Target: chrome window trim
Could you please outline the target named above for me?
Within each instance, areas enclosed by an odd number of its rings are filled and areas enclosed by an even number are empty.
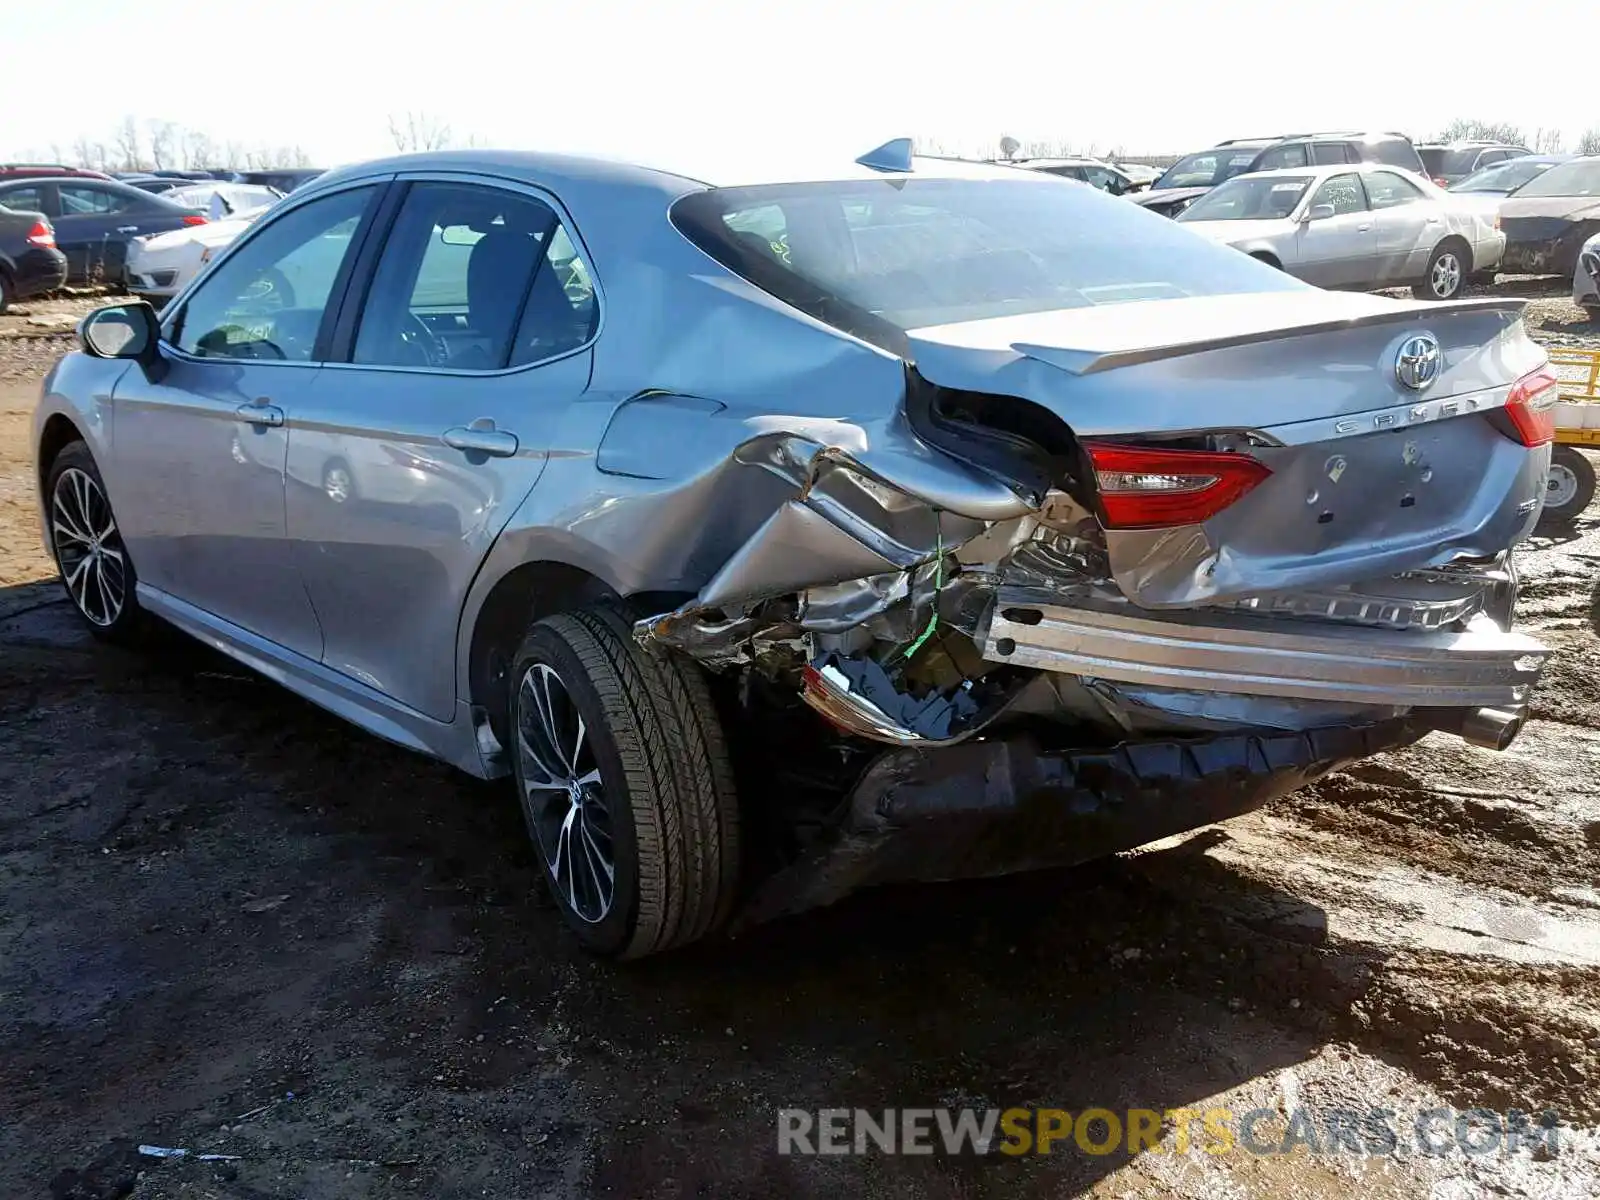
[[[461,171],[416,170],[400,172],[391,178],[396,182],[451,183],[494,188],[531,197],[545,204],[555,213],[583,260],[590,277],[597,308],[595,327],[589,339],[580,345],[540,359],[491,370],[341,361],[320,362],[314,365],[340,370],[356,369],[376,372],[470,378],[495,378],[517,374],[590,352],[604,331],[606,312],[602,286],[593,265],[593,259],[569,210],[554,193],[541,186],[496,175]]]

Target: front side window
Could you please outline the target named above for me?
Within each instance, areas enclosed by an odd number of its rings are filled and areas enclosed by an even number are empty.
[[[1371,171],[1365,177],[1365,188],[1370,209],[1377,210],[1391,208],[1415,202],[1426,198],[1423,192],[1411,182],[1395,174],[1384,171]]]
[[[446,183],[412,184],[382,253],[358,331],[352,361],[374,365],[437,367],[455,370],[498,370],[547,358],[581,346],[591,338],[598,313],[589,274],[553,208],[532,196],[496,188]]]
[[[314,200],[265,223],[198,286],[176,319],[171,338],[180,350],[202,357],[280,361],[312,361],[319,331],[342,266],[351,250],[357,229],[376,189],[364,186]]]
[[[897,332],[945,323],[1138,300],[1297,289],[1305,285],[1226,246],[1213,245],[1168,219],[1090,188],[1064,187],[1049,179],[896,179],[707,189],[679,199],[670,210],[673,223],[689,240],[737,274],[817,319],[892,349]]]
[[[57,184],[62,216],[112,214],[128,207],[128,198],[109,191],[80,185]]]
[[[1323,182],[1311,199],[1311,207],[1324,204],[1332,206],[1335,216],[1365,211],[1366,202],[1359,179],[1354,173],[1334,175]]]
[[[1300,168],[1308,165],[1307,148],[1305,144],[1296,143],[1272,148],[1262,153],[1258,162],[1254,168],[1255,172],[1285,168]]]

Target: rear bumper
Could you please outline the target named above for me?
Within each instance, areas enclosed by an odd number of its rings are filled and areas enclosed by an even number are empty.
[[[994,662],[1133,684],[1347,703],[1427,707],[1516,707],[1525,704],[1549,650],[1526,634],[1502,631],[1486,615],[1473,618],[1466,630],[1395,630],[1270,618],[1223,617],[1190,610],[1177,619],[1146,610],[1115,611],[1050,606],[1022,591],[1004,591],[997,601],[982,645],[985,659]]]
[[[68,272],[68,261],[65,255],[57,250],[38,247],[16,257],[12,281],[17,299],[24,299],[59,289],[66,284]]]
[[[1027,736],[934,749],[892,749],[879,756],[856,785],[836,829],[762,884],[735,921],[736,928],[835,901],[860,887],[891,881],[931,881],[983,877],[1081,863],[1248,812],[1362,758],[1412,743],[1429,730],[1423,721],[1395,720],[1290,733],[1235,733],[1208,738],[1138,742],[1097,750],[1047,750]]]

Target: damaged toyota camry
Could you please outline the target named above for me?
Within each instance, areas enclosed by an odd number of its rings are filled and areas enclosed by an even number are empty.
[[[485,777],[511,775],[555,904],[587,948],[636,957],[895,879],[944,880],[1081,862],[1248,811],[1348,763],[1440,730],[1498,750],[1516,735],[1547,651],[1511,626],[1518,579],[1509,551],[1537,522],[1550,454],[1556,379],[1522,325],[1520,301],[1410,302],[1322,291],[1097,190],[1035,172],[914,157],[904,140],[816,168],[666,170],[569,157],[475,151],[400,157],[325,174],[253,226],[160,314],[137,302],[97,310],[44,384],[34,425],[44,533],[74,605],[102,637],[128,638],[152,615],[187,631],[372,733]]]

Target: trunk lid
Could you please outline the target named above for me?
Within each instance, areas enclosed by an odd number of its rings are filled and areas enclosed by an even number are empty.
[[[1258,458],[1273,474],[1235,502],[1199,524],[1107,532],[1111,569],[1120,588],[1134,603],[1154,608],[1222,603],[1271,592],[1345,583],[1497,554],[1532,530],[1548,464],[1548,448],[1530,449],[1502,432],[1490,416],[1504,405],[1511,386],[1546,359],[1520,325],[1521,301],[1405,302],[1307,289],[1266,294],[1128,303],[1017,316],[910,332],[917,371],[936,386],[1024,397],[1057,413],[1080,438],[1137,443],[1207,436]],[[1396,369],[1404,342],[1429,334],[1440,346],[1438,377],[1419,390],[1403,385]]]

